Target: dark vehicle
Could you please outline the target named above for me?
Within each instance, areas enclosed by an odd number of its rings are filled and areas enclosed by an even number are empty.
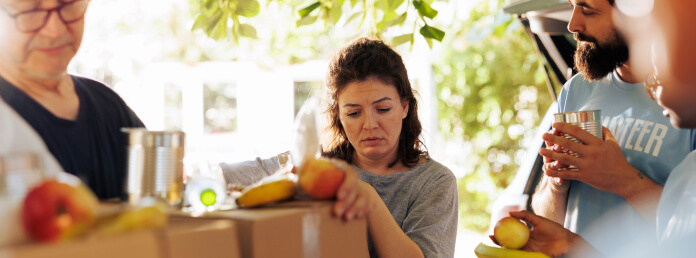
[[[503,8],[504,12],[515,16],[523,25],[535,45],[540,56],[546,72],[546,79],[550,98],[556,100],[562,85],[578,72],[573,69],[573,57],[576,47],[576,42],[567,28],[571,15],[572,7],[566,0],[511,0]],[[539,153],[540,148],[545,147],[541,135],[550,130],[553,120],[553,114],[558,111],[557,103],[554,101],[547,111],[538,128],[533,141],[527,147],[527,153],[512,182],[494,203],[492,208],[491,231],[496,222],[510,210],[526,209],[531,211],[531,198],[543,174],[542,168],[543,160]]]

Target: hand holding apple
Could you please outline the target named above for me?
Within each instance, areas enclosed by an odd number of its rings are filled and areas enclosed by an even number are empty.
[[[580,236],[569,231],[559,224],[543,217],[534,214],[528,211],[517,211],[508,213],[513,217],[525,221],[532,227],[529,239],[522,249],[523,251],[541,252],[552,257],[557,257],[563,255],[568,255],[571,257],[603,257],[603,255],[596,250]]]
[[[494,237],[497,243],[504,247],[512,249],[519,249],[523,247],[527,242],[529,240],[530,232],[527,226],[523,223],[517,219],[512,217],[505,217],[498,221],[494,229]]]
[[[94,222],[98,201],[92,192],[82,184],[70,184],[59,181],[55,179],[50,179],[41,183],[29,191],[23,202],[22,215],[22,221],[25,230],[33,239],[44,242],[59,240],[69,234],[73,234],[80,229],[85,229]]]

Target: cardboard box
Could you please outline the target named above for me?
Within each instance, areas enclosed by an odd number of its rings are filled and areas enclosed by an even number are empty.
[[[180,220],[173,217],[170,221],[170,226],[164,231],[166,239],[164,242],[166,246],[161,257],[178,258],[201,257],[223,257],[236,258],[241,257],[241,251],[237,237],[237,230],[236,226],[232,221],[224,220]]]
[[[238,236],[242,257],[249,258],[284,257],[290,258],[295,257],[368,257],[367,240],[367,225],[365,220],[354,220],[346,222],[334,217],[331,212],[332,202],[288,202],[267,207],[251,209],[244,209],[206,213],[202,218],[215,219],[228,219],[234,221],[238,230]]]
[[[63,257],[88,257],[111,258],[136,257],[160,257],[157,236],[150,231],[141,231],[108,237],[93,239],[82,239],[57,243],[46,244],[30,243],[12,247],[0,248],[0,257],[5,258],[25,258],[54,257],[58,258]]]
[[[230,257],[235,258],[240,257],[240,250],[238,244],[236,228],[233,222],[226,220],[180,220],[172,219],[166,228],[154,230],[146,230],[126,233],[113,236],[78,239],[64,242],[48,244],[29,243],[16,246],[0,248],[0,258],[69,257],[128,258],[144,257],[163,258],[196,257]]]

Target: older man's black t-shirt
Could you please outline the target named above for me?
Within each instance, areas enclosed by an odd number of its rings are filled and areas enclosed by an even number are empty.
[[[126,176],[126,135],[120,131],[122,127],[145,127],[137,116],[116,93],[102,83],[82,77],[72,76],[79,102],[79,113],[75,121],[58,118],[40,104],[23,92],[0,77],[0,96],[18,113],[25,119],[42,138],[49,150],[58,161],[64,170],[81,178],[95,193],[101,199],[107,199],[116,197],[125,198],[125,188],[124,183]]]

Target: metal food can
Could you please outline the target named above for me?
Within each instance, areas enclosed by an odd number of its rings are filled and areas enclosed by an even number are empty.
[[[135,204],[142,198],[150,196],[160,198],[170,205],[175,206],[180,205],[182,200],[184,175],[183,166],[185,139],[185,133],[180,131],[149,131],[143,128],[125,128],[121,130],[128,134],[128,155],[126,191],[128,195],[130,203]]]
[[[581,111],[558,113],[554,114],[554,118],[555,122],[563,122],[571,124],[579,127],[593,135],[603,140],[601,118],[601,110],[588,110],[586,111]],[[567,134],[564,134],[564,137],[579,143],[584,144],[583,142],[576,138]],[[580,157],[578,154],[573,152],[564,150],[563,152],[567,153],[576,157]],[[577,169],[573,166],[569,166],[570,169]]]

